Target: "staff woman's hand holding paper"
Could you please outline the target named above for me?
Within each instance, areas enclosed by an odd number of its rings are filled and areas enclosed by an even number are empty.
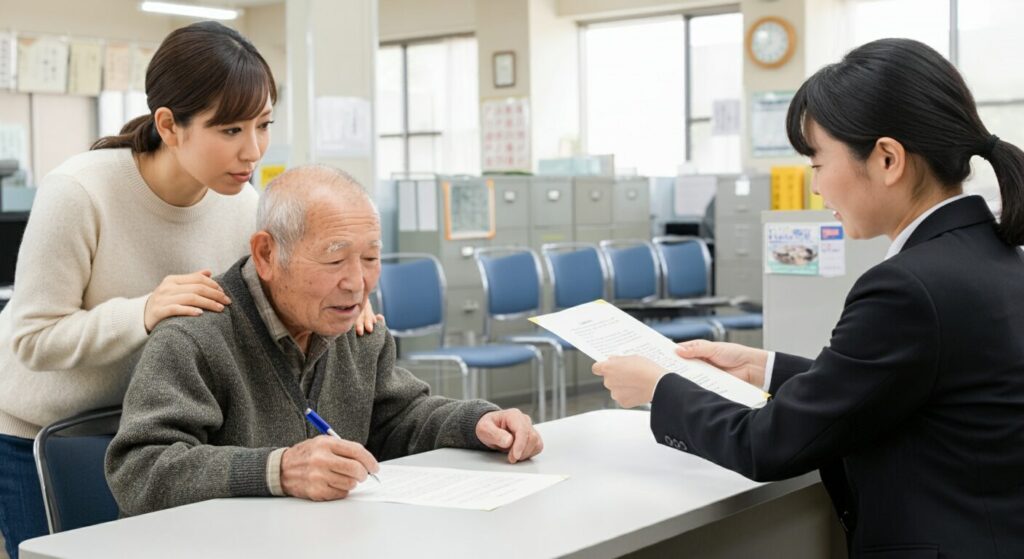
[[[693,340],[678,344],[676,352],[679,356],[685,359],[698,359],[706,362],[746,382],[759,388],[763,386],[768,355],[767,351],[748,347],[739,344],[723,342],[712,342],[705,340]]]
[[[647,358],[634,356],[613,356],[603,361],[595,363],[592,368],[593,373],[604,378],[604,385],[610,392],[613,399],[623,407],[630,408],[651,402],[658,382],[668,371]]]

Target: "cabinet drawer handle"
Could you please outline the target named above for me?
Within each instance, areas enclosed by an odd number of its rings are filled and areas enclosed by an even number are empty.
[[[511,190],[506,190],[503,194],[504,201],[508,203],[512,203],[516,201],[516,192]]]
[[[463,246],[460,251],[462,256],[465,258],[469,258],[473,256],[475,248],[471,246]]]
[[[547,191],[547,200],[553,202],[557,202],[560,198],[561,192],[556,189],[552,189]]]
[[[592,201],[596,202],[600,200],[602,196],[602,194],[600,190],[592,190],[590,193],[590,197]]]
[[[638,194],[637,190],[634,188],[630,188],[629,190],[628,188],[626,195],[627,195],[627,199],[631,200],[635,200],[637,198]]]

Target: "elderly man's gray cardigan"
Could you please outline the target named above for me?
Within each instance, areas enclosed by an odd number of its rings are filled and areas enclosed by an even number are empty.
[[[312,406],[344,439],[362,443],[379,461],[443,447],[484,448],[475,435],[475,426],[482,415],[498,408],[484,401],[460,401],[429,395],[429,386],[395,365],[395,342],[385,327],[360,337],[351,331],[336,338],[318,364],[308,402],[260,316],[240,271],[245,257],[216,280],[233,301],[222,313],[207,312],[198,317],[166,319],[154,330],[142,354],[125,397],[120,429],[106,455],[106,477],[123,514],[133,515],[213,498],[270,495],[266,474],[268,455],[276,448],[291,446],[318,434],[301,413]]]

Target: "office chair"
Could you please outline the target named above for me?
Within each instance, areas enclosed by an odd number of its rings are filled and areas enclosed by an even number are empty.
[[[118,519],[119,510],[106,481],[104,470],[104,459],[107,448],[116,432],[121,413],[121,406],[116,406],[86,412],[54,423],[43,428],[35,438],[33,451],[41,486],[49,529],[52,534]]]
[[[653,303],[659,299],[659,290],[661,282],[661,272],[654,247],[649,242],[642,240],[602,240],[599,245],[607,261],[612,290],[612,302]],[[721,328],[716,324],[703,318],[691,317],[685,317],[664,321],[647,323],[650,327],[672,340],[678,342],[699,339],[718,340],[722,338]]]
[[[672,236],[662,236],[653,239],[653,243],[664,274],[664,280],[662,286],[664,297],[670,299],[687,299],[691,298],[704,299],[709,307],[724,306],[738,307],[742,303],[744,298],[729,299],[724,297],[718,298],[711,298],[711,260],[710,253],[704,241],[696,237]],[[757,311],[737,314],[718,314],[708,318],[720,326],[724,331],[739,330],[754,330],[763,328],[763,315]]]
[[[510,367],[531,361],[537,381],[538,420],[544,422],[546,411],[543,357],[535,346],[523,344],[487,344],[476,346],[444,346],[446,285],[443,269],[438,259],[431,254],[397,253],[381,256],[381,273],[377,291],[378,309],[385,318],[389,330],[395,338],[415,337],[438,334],[439,347],[434,350],[411,352],[401,357],[404,361],[426,363],[448,362],[455,365],[461,373],[463,398],[477,397],[478,371]]]
[[[484,341],[492,341],[494,322],[524,319],[542,312],[542,290],[543,274],[538,257],[530,248],[510,246],[475,249],[474,255],[482,280],[485,302]],[[551,348],[555,358],[552,362],[552,389],[556,417],[564,417],[566,413],[566,381],[564,349],[576,349],[570,343],[552,333],[534,328],[535,332],[502,337],[503,342],[531,344],[537,346],[542,345]]]

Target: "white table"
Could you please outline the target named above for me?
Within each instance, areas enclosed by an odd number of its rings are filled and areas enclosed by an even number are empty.
[[[759,557],[821,557],[829,544],[829,509],[815,474],[762,485],[696,457],[654,443],[647,412],[605,409],[538,425],[546,444],[543,454],[524,464],[509,465],[501,454],[448,449],[402,458],[393,463],[570,475],[569,479],[541,492],[491,512],[470,511],[354,501],[316,503],[290,498],[256,498],[212,500],[27,541],[20,546],[21,558],[196,557],[241,558],[268,557],[318,558],[323,557],[613,557],[659,545],[656,555],[684,550],[703,556],[740,557],[741,550],[759,550]],[[764,508],[801,493],[800,502],[781,509]],[[734,526],[726,524],[736,518],[745,519]]]

